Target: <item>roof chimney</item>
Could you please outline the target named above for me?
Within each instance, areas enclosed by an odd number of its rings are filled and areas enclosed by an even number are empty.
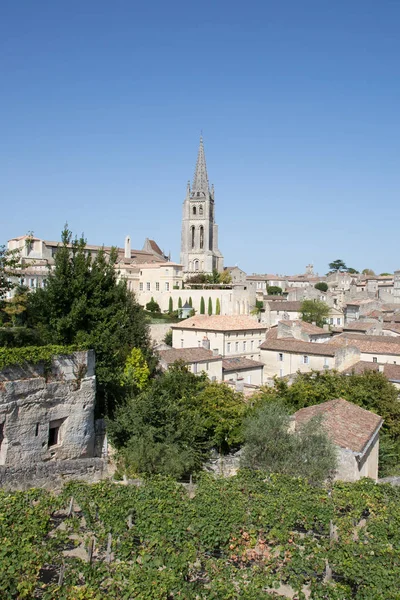
[[[210,342],[207,336],[204,336],[202,342],[202,347],[209,350],[210,348]]]
[[[125,239],[125,258],[130,259],[131,257],[131,240],[129,234]]]

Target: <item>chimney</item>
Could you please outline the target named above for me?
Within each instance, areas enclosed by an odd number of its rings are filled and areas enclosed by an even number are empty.
[[[384,364],[378,364],[378,371],[383,373],[384,371]]]
[[[202,347],[209,350],[210,348],[210,342],[206,335],[205,337],[204,335],[202,342]]]
[[[129,234],[125,239],[125,258],[130,259],[131,257],[131,240]]]

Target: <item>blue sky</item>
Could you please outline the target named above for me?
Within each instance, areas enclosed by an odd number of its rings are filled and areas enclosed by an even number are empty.
[[[193,176],[200,131],[203,131],[209,178],[215,185],[219,244],[227,265],[237,264],[248,272],[303,273],[306,263],[313,262],[317,271],[325,273],[329,262],[340,257],[355,268],[372,268],[378,272],[399,269],[400,158],[400,3],[396,0],[299,0],[201,1],[67,0],[4,0],[0,4],[0,243],[29,231],[44,239],[58,239],[65,220],[76,234],[83,232],[90,243],[122,245],[125,235],[131,234],[133,247],[141,248],[145,237],[153,238],[179,261],[181,214],[187,180]]]

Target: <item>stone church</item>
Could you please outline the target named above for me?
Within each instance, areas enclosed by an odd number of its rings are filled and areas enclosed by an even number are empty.
[[[186,197],[183,204],[183,211],[181,245],[180,261],[183,266],[183,270],[186,275],[192,275],[198,273],[211,273],[215,270],[221,272],[223,268],[223,257],[218,248],[218,227],[215,222],[214,188],[209,186],[203,142],[201,137],[192,187],[188,181]]]

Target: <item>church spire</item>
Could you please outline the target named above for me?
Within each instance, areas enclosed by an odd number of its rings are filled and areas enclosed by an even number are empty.
[[[205,156],[202,135],[200,141],[197,160],[193,181],[192,192],[203,192],[207,194],[209,191],[209,186],[207,173]]]

